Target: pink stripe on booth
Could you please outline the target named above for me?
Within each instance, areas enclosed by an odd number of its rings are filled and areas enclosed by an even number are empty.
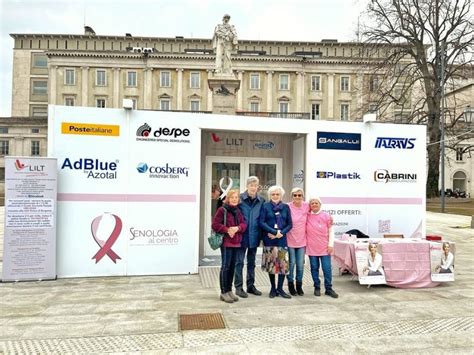
[[[104,194],[82,193],[58,193],[58,201],[65,201],[72,202],[70,201],[87,202],[161,202],[196,202],[196,195],[173,195],[157,194],[153,195],[143,194]]]
[[[369,204],[374,205],[378,204],[395,205],[423,205],[423,198],[403,198],[381,197],[321,197],[322,204]]]

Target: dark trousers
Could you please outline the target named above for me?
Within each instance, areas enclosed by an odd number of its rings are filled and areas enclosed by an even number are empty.
[[[325,290],[328,290],[332,289],[332,275],[331,258],[330,254],[325,256],[309,256],[310,262],[311,272],[315,288],[320,289],[319,269],[321,264],[323,272],[324,278],[324,282]]]
[[[247,274],[246,283],[247,289],[253,288],[255,281],[255,264],[257,248],[237,248],[237,258],[235,266],[235,276],[234,283],[236,289],[243,288],[243,268],[244,264],[245,254],[247,254]]]
[[[234,277],[234,273],[237,256],[238,252],[236,250],[240,248],[232,248],[221,246],[221,257],[222,263],[221,261],[220,280],[220,285],[221,293],[226,293],[232,290],[232,282]]]

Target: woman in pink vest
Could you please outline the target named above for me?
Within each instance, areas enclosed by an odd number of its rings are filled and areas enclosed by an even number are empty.
[[[328,213],[321,210],[321,199],[314,197],[309,200],[310,210],[307,218],[306,231],[306,254],[309,256],[312,276],[314,284],[314,296],[321,296],[320,288],[319,269],[320,263],[323,270],[324,278],[325,294],[333,298],[338,298],[338,294],[332,289],[332,281],[331,254],[333,251],[334,240],[333,225],[333,219]]]

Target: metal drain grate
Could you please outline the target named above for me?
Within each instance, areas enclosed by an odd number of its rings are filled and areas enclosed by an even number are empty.
[[[225,325],[223,317],[221,313],[205,313],[201,314],[180,314],[180,330],[200,330],[221,329],[225,329]]]

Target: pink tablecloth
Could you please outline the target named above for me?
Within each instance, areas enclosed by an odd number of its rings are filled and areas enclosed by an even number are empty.
[[[387,285],[400,288],[411,288],[434,287],[440,284],[431,280],[430,244],[428,241],[389,241],[385,240],[382,245],[382,255]],[[334,244],[334,251],[333,258],[341,268],[346,269],[357,276],[357,267],[356,263],[354,242],[336,240]]]

